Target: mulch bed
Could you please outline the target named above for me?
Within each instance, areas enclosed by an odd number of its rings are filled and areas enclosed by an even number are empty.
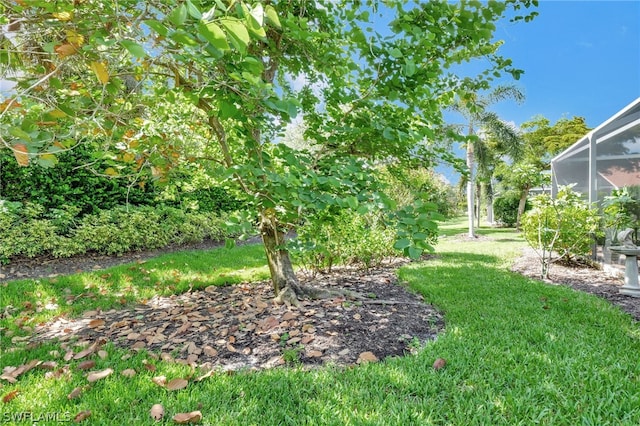
[[[61,342],[90,343],[107,340],[121,347],[137,350],[148,349],[158,354],[162,359],[226,370],[270,368],[288,362],[309,367],[325,364],[349,365],[403,355],[437,336],[445,328],[442,315],[418,295],[410,292],[397,282],[395,271],[400,261],[364,272],[348,267],[335,269],[331,274],[315,276],[313,285],[351,290],[366,296],[364,301],[349,300],[342,297],[320,300],[304,300],[300,307],[277,305],[271,302],[274,296],[270,283],[264,282],[224,287],[212,287],[171,297],[157,297],[142,305],[127,309],[85,312],[82,318],[73,319],[60,318],[55,322],[37,328],[31,342],[58,338]]]

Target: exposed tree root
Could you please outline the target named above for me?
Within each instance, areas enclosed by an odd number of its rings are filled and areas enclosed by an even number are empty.
[[[300,299],[310,299],[315,300],[322,299],[326,299],[338,297],[344,297],[353,300],[364,301],[369,299],[367,297],[357,292],[343,289],[328,289],[315,287],[311,286],[290,284],[283,289],[282,289],[274,299],[275,304],[285,304],[288,306],[300,306]]]

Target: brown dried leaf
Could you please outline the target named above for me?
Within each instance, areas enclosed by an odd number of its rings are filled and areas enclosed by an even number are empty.
[[[202,420],[202,413],[199,411],[195,411],[188,413],[181,413],[177,414],[173,417],[173,421],[179,424],[197,423]]]
[[[2,399],[3,403],[7,403],[17,397],[17,396],[20,392],[20,390],[16,389],[12,391],[11,391],[3,396]]]
[[[150,415],[155,421],[159,421],[163,419],[164,413],[164,409],[162,405],[160,404],[155,404],[151,407],[150,411]]]
[[[90,417],[92,413],[91,412],[90,410],[84,410],[86,411],[79,412],[74,418],[74,422],[78,423],[83,421]]]
[[[57,366],[57,362],[53,361],[46,361],[39,365],[39,368],[47,370],[54,370]]]
[[[17,379],[19,375],[23,374],[37,366],[42,362],[36,359],[31,361],[28,363],[20,366],[16,368],[12,368],[10,371],[5,368],[4,373],[0,377],[12,383],[15,383],[15,379]],[[13,381],[10,379],[14,379]]]
[[[71,350],[70,350],[66,352],[63,358],[64,361],[70,361],[74,356],[74,352]]]
[[[96,351],[97,347],[94,342],[92,345],[78,353],[73,356],[73,360],[78,360],[83,358],[94,353]]]
[[[7,373],[0,375],[0,379],[6,380],[7,381],[12,384],[16,383],[17,382],[16,378],[15,378],[9,374],[5,374]]]
[[[279,325],[279,323],[278,319],[273,316],[271,316],[267,318],[261,321],[260,320],[259,326],[261,330],[266,331],[271,329]]]
[[[195,381],[199,382],[216,374],[216,370],[212,369],[202,375],[196,378]]]
[[[203,349],[205,355],[212,357],[214,357],[218,355],[218,351],[210,346],[206,345]]]
[[[122,376],[130,378],[135,376],[136,375],[136,371],[133,369],[126,369],[120,372]]]
[[[94,382],[98,380],[100,380],[112,374],[113,372],[112,368],[107,368],[107,369],[100,371],[90,373],[87,377],[88,382]]]
[[[180,378],[176,378],[169,381],[166,385],[166,389],[172,391],[179,390],[187,387],[188,385],[188,381],[184,379]]]
[[[445,367],[446,363],[446,360],[442,358],[437,358],[439,359],[436,359],[433,365],[434,370],[438,371],[439,370]]]
[[[92,360],[87,360],[78,364],[77,368],[80,370],[88,370],[96,366],[96,362]]]
[[[165,387],[166,383],[167,380],[165,376],[158,376],[152,378],[152,381],[159,386],[164,387]]]
[[[357,363],[377,362],[378,358],[371,352],[367,351],[360,354],[358,358]]]
[[[67,396],[67,398],[70,400],[77,398],[83,393],[84,389],[83,387],[75,387]]]
[[[88,325],[89,328],[94,328],[103,327],[105,324],[105,320],[101,319],[93,319],[95,320],[91,320]]]

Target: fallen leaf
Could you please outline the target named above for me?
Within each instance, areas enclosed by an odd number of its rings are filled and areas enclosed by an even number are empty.
[[[358,358],[357,363],[361,363],[376,362],[378,361],[378,358],[371,352],[367,351],[360,354]]]
[[[189,413],[181,413],[177,414],[173,417],[173,421],[179,424],[197,423],[201,421],[202,417],[202,413],[199,411],[194,411]]]
[[[167,390],[173,391],[182,389],[188,386],[188,381],[184,379],[180,378],[175,378],[168,382],[166,385]]]
[[[84,389],[83,387],[75,387],[67,396],[67,398],[70,400],[78,398],[82,393],[83,393]]]
[[[446,363],[446,360],[442,358],[437,358],[439,359],[436,359],[433,365],[434,370],[439,370],[445,367]]]
[[[165,376],[158,376],[152,378],[152,381],[159,386],[163,387],[167,384],[166,383],[167,380]]]
[[[70,350],[66,352],[63,358],[64,361],[70,361],[74,356],[74,352],[71,350]]]
[[[278,319],[273,316],[271,316],[267,318],[261,321],[260,320],[259,326],[261,330],[266,331],[279,325],[279,323]]]
[[[90,410],[86,410],[78,413],[74,418],[74,422],[78,423],[83,421],[91,416],[91,412]]]
[[[195,381],[199,382],[216,374],[216,370],[212,369],[202,375],[196,378]]]
[[[100,380],[112,374],[113,372],[112,368],[107,368],[107,369],[100,371],[90,373],[87,377],[88,382],[94,382],[98,380]]]
[[[163,418],[164,414],[164,409],[162,405],[160,404],[155,404],[151,407],[150,411],[150,415],[155,421],[159,421]]]
[[[17,397],[17,395],[21,392],[17,389],[14,390],[4,395],[2,399],[3,403],[7,403]]]
[[[15,383],[18,376],[28,371],[42,363],[38,360],[33,360],[28,363],[15,368],[12,367],[8,369],[6,367],[3,371],[3,373],[0,377],[1,379],[5,379],[11,383]]]
[[[322,356],[322,352],[317,350],[311,350],[306,353],[308,355],[306,356],[317,358]]]
[[[212,357],[214,357],[218,355],[218,351],[210,346],[206,345],[203,349],[205,355]]]
[[[46,361],[39,365],[39,368],[47,370],[54,370],[57,366],[57,362],[53,361]]]
[[[93,319],[95,320],[91,320],[88,325],[89,328],[96,328],[101,327],[105,325],[105,320],[101,319]]]
[[[87,360],[78,364],[77,368],[80,370],[88,370],[96,366],[96,362],[92,360]]]
[[[126,369],[122,371],[121,370],[121,375],[129,378],[133,377],[136,375],[136,371],[133,369]]]

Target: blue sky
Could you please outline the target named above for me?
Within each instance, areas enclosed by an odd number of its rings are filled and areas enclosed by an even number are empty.
[[[640,1],[563,1],[541,0],[538,8],[539,16],[529,23],[499,23],[495,38],[505,40],[501,50],[504,56],[512,58],[516,67],[526,71],[516,84],[526,93],[526,100],[521,106],[509,101],[495,105],[492,109],[507,121],[513,121],[518,125],[538,114],[544,115],[553,123],[562,117],[583,116],[590,127],[595,127],[640,96]]]

